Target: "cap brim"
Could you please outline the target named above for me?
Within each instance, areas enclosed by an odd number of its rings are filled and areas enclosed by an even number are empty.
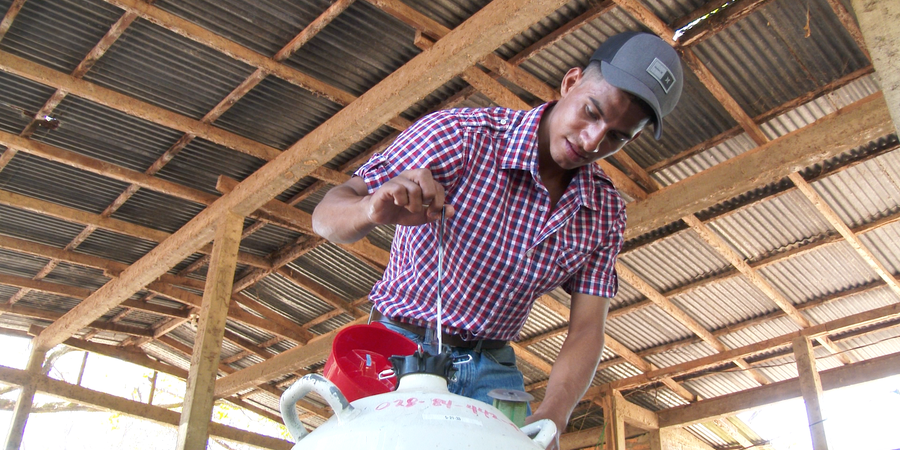
[[[643,100],[649,105],[655,114],[654,120],[654,136],[657,141],[661,138],[663,125],[662,118],[658,101],[652,90],[643,83],[628,73],[604,61],[601,61],[601,71],[604,78],[607,82],[617,88],[632,94]]]

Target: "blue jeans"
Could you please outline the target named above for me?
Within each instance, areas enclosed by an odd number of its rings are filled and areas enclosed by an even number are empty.
[[[482,349],[479,353],[474,350],[456,347],[450,347],[456,371],[448,381],[448,388],[452,393],[481,401],[491,405],[494,401],[486,394],[495,388],[524,391],[524,379],[522,374],[516,366],[516,358],[513,348],[508,345],[499,349]],[[404,329],[391,324],[382,322],[388,329],[397,332],[419,344],[423,344],[424,338]],[[531,412],[529,404],[528,411],[529,416]]]

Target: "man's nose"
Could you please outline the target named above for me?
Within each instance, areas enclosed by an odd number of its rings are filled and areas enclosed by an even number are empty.
[[[599,146],[605,137],[607,131],[605,126],[600,124],[591,124],[585,129],[584,136],[584,141],[585,151],[595,153],[599,151]]]

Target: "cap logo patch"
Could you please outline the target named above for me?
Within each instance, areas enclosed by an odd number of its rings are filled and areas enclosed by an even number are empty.
[[[655,57],[646,70],[654,78],[659,82],[665,93],[668,94],[671,88],[675,83],[675,78],[673,74],[663,62]]]

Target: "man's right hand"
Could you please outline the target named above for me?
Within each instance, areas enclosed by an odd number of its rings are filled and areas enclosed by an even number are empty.
[[[441,216],[441,210],[445,205],[445,193],[443,188],[433,177],[429,169],[415,169],[405,171],[383,185],[370,196],[363,178],[354,177],[341,185],[332,188],[318,204],[312,216],[314,229],[316,233],[335,243],[352,243],[362,238],[378,225],[389,224],[415,226],[439,220]],[[446,205],[446,218],[452,217],[455,211],[452,206]]]
[[[413,226],[429,223],[440,219],[442,209],[445,205],[445,193],[442,185],[435,181],[429,169],[411,169],[403,172],[383,185],[368,197],[366,212],[369,219],[372,223],[378,225],[389,224]],[[452,206],[447,205],[446,218],[452,217],[455,211]]]

